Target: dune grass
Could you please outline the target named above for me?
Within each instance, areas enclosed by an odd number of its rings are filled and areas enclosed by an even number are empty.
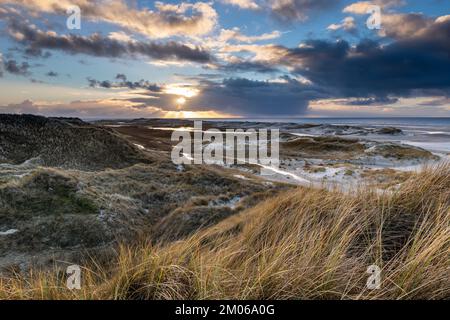
[[[144,241],[139,245],[120,245],[114,257],[92,259],[83,270],[81,290],[69,291],[65,286],[65,276],[62,272],[36,271],[26,275],[14,275],[0,278],[0,298],[5,299],[305,299],[444,299],[450,296],[450,164],[428,169],[411,177],[397,190],[383,193],[367,188],[351,194],[316,189],[300,188],[262,202],[256,206],[183,240],[171,243],[151,244]],[[370,290],[366,287],[368,265],[377,264],[382,269],[380,289]]]

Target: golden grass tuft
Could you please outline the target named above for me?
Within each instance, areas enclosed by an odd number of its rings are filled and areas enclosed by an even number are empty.
[[[109,263],[91,262],[88,269],[84,269],[81,291],[66,290],[64,275],[56,272],[40,272],[0,278],[0,298],[5,299],[441,299],[450,297],[450,164],[425,169],[407,180],[398,190],[381,193],[370,189],[360,190],[352,194],[308,188],[299,188],[263,202],[210,228],[183,240],[167,244],[121,245]],[[375,263],[382,269],[380,290],[370,290],[366,288],[367,267]]]

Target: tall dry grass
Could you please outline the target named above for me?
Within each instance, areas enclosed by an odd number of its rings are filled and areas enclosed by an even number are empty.
[[[130,246],[122,245],[117,250],[117,255],[108,262],[97,262],[93,260],[83,272],[82,289],[73,291],[66,289],[64,274],[53,272],[37,272],[0,279],[0,298],[7,299],[246,299],[441,299],[450,297],[450,164],[426,169],[405,182],[397,191],[381,193],[367,188],[351,194],[314,189],[301,188],[264,202],[215,226],[184,240],[169,244]],[[375,263],[382,269],[380,289],[370,290],[366,287],[367,267]]]

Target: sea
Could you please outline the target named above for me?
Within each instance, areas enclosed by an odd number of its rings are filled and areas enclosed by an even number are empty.
[[[404,134],[398,135],[383,135],[385,136],[375,135],[367,136],[366,138],[374,140],[389,141],[401,143],[420,147],[441,155],[445,155],[445,159],[450,157],[450,117],[390,117],[368,118],[328,118],[322,117],[318,118],[308,117],[299,118],[293,117],[288,118],[241,118],[219,119],[190,119],[188,120],[221,121],[237,121],[260,122],[271,122],[309,124],[351,125],[366,128],[395,127],[402,130]]]
[[[394,127],[403,130],[403,135],[391,137],[383,136],[374,139],[394,141],[420,147],[438,153],[450,154],[450,117],[393,117],[391,118],[275,118],[268,119],[254,118],[239,119],[239,121],[279,122],[284,122],[304,124],[318,124],[347,125],[358,126],[367,128],[388,127]]]

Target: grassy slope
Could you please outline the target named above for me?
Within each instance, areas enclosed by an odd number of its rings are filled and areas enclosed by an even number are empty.
[[[376,298],[408,299],[417,298],[450,298],[449,268],[450,264],[450,165],[423,171],[409,179],[397,192],[381,194],[366,188],[353,196],[336,192],[302,188],[265,201],[206,230],[199,232],[187,239],[164,245],[121,246],[116,256],[106,264],[99,260],[84,271],[82,291],[65,290],[64,274],[36,272],[26,277],[20,276],[0,279],[0,298],[47,298],[51,299],[70,298],[117,299],[135,298],[156,299],[186,298],[197,299],[224,298],[251,299]],[[382,267],[382,284],[379,290],[366,290],[367,267],[374,263]]]
[[[124,168],[137,163],[152,163],[152,161],[122,136],[113,130],[89,124],[77,119],[59,118],[46,118],[41,116],[0,114],[0,163],[18,164],[39,157],[39,164],[50,167],[58,167],[91,171],[103,170],[107,168]]]

